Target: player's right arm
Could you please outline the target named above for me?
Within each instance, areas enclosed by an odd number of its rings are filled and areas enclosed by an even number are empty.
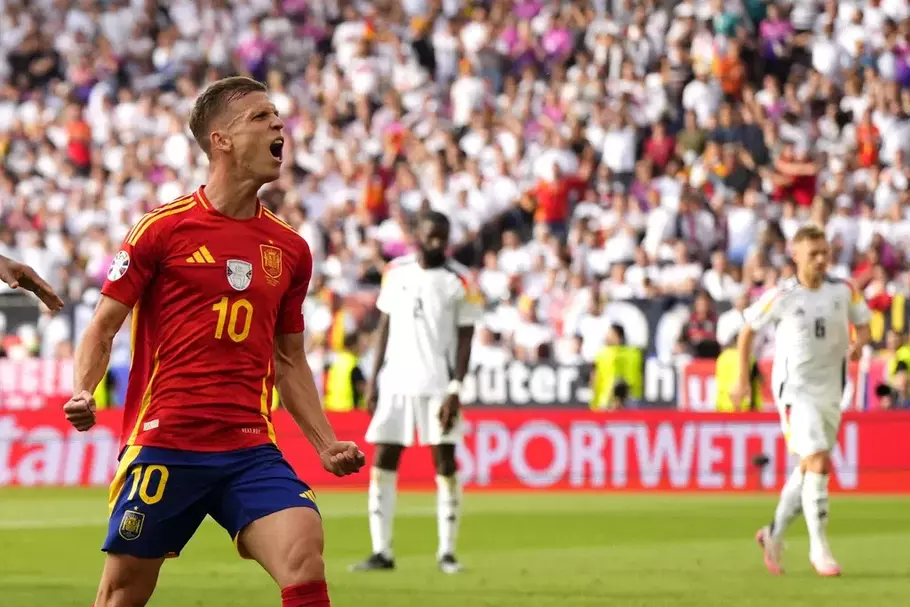
[[[85,431],[92,427],[95,421],[95,406],[93,394],[108,369],[114,338],[131,310],[155,275],[161,255],[161,245],[156,224],[158,215],[152,212],[139,221],[127,236],[112,262],[102,289],[102,296],[76,350],[74,358],[74,383],[73,396],[64,407],[66,418],[78,431]]]
[[[783,293],[777,286],[765,292],[757,301],[744,311],[744,325],[741,330],[737,342],[738,364],[738,378],[729,394],[734,403],[740,403],[751,395],[751,373],[754,336],[772,323],[779,320],[783,297]]]
[[[871,312],[868,307],[862,294],[851,282],[847,281],[846,284],[850,291],[849,295],[848,312],[848,319],[854,328],[854,338],[848,350],[848,358],[853,361],[859,360],[862,354],[863,348],[871,342],[871,332],[870,328]]]
[[[388,342],[389,332],[389,317],[387,313],[381,311],[377,333],[378,333],[375,354],[372,368],[370,378],[367,385],[364,402],[368,412],[371,416],[375,413],[378,402],[378,377],[383,366]]]
[[[373,365],[368,383],[364,400],[367,410],[371,415],[375,413],[378,402],[378,377],[383,367],[388,343],[390,322],[389,313],[392,308],[390,280],[391,268],[383,278],[379,296],[376,303],[377,309],[381,312],[377,331],[378,335]]]
[[[98,385],[103,379],[108,368],[114,338],[129,313],[130,308],[108,296],[102,296],[89,325],[86,329],[82,339],[76,350],[74,358],[74,383],[73,396],[63,408],[67,419],[78,431],[86,431],[95,424],[95,405],[93,395]]]

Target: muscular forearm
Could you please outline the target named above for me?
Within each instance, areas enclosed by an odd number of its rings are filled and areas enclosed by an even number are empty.
[[[473,340],[474,327],[460,327],[458,330],[458,340],[456,350],[455,379],[459,382],[463,381],[467,373],[470,361],[471,348]]]
[[[870,327],[867,325],[855,327],[855,340],[856,347],[862,349],[871,342],[871,334]]]
[[[379,374],[383,366],[388,341],[389,329],[389,318],[387,314],[382,314],[379,324],[378,331],[379,332],[370,380],[375,385],[378,379]]]
[[[752,361],[753,331],[748,327],[744,327],[741,332],[738,339],[737,345],[739,364],[739,375],[740,379],[749,377]]]
[[[104,377],[109,364],[114,335],[107,333],[93,323],[86,330],[82,340],[76,350],[74,361],[74,395],[84,391],[93,393]]]
[[[337,440],[324,412],[312,372],[304,354],[300,353],[292,359],[284,361],[276,360],[276,384],[280,400],[291,415],[306,437],[319,453]]]

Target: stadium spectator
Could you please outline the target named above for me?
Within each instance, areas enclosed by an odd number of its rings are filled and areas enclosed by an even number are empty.
[[[717,325],[718,321],[713,301],[708,293],[702,291],[696,294],[691,315],[682,330],[679,346],[680,353],[686,353],[698,358],[717,358],[720,352],[720,347],[717,336]]]
[[[888,410],[905,409],[910,408],[910,396],[908,396],[908,375],[907,366],[903,363],[901,363],[893,381],[893,385],[880,384],[876,390],[876,395],[879,399],[880,407],[883,410]]]
[[[590,380],[592,392],[591,410],[613,410],[622,409],[641,400],[643,393],[643,359],[641,350],[627,344],[624,328],[619,325],[612,325],[607,333],[605,342],[596,355]]]
[[[327,411],[342,412],[347,412],[363,407],[363,397],[366,387],[366,378],[360,367],[359,352],[361,341],[361,336],[355,332],[345,336],[343,349],[336,356],[326,373],[324,407]]]

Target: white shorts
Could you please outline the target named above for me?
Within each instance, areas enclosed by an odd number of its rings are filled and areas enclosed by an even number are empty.
[[[801,458],[805,458],[817,453],[828,452],[832,450],[835,444],[841,421],[842,412],[838,403],[834,402],[826,405],[818,405],[807,403],[784,406],[779,406],[781,424],[789,450]]]
[[[407,446],[413,445],[416,431],[418,445],[456,444],[462,436],[462,425],[460,416],[449,433],[443,433],[442,426],[439,420],[439,414],[444,398],[439,397],[391,394],[384,396],[380,393],[377,409],[371,421],[365,437],[366,442],[372,444],[389,444]]]

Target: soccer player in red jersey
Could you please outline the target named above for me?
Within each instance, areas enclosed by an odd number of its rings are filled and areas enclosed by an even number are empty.
[[[306,241],[258,202],[257,190],[280,175],[283,124],[261,83],[237,76],[213,83],[196,101],[190,120],[191,131],[211,161],[208,184],[191,194],[148,213],[133,227],[111,265],[98,307],[76,353],[74,396],[65,406],[66,418],[79,430],[89,430],[95,420],[92,396],[108,365],[113,338],[132,309],[133,355],[125,406],[120,464],[110,491],[111,518],[104,550],[107,554],[95,607],[139,607],[150,599],[165,557],[177,556],[207,514],[230,532],[242,556],[257,560],[281,587],[282,607],[329,607],[323,560],[323,530],[312,490],[295,475],[278,449],[270,412],[274,385],[282,402],[319,454],[324,468],[340,477],[360,470],[365,458],[353,442],[338,441],[325,416],[304,350],[302,306],[311,276],[313,262]]]

